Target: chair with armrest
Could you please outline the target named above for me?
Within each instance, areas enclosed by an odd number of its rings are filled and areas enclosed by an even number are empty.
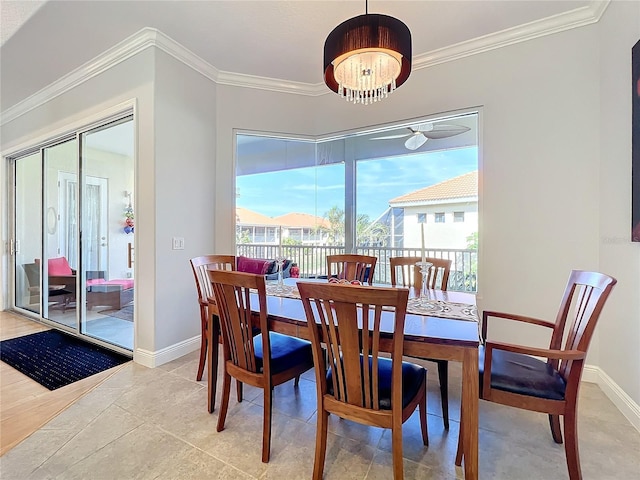
[[[314,367],[311,344],[305,340],[269,331],[267,321],[266,285],[264,275],[218,270],[212,270],[210,274],[219,314],[223,345],[224,358],[223,367],[224,372],[222,398],[217,427],[217,431],[223,431],[229,402],[231,376],[238,381],[263,389],[263,403],[264,407],[262,453],[262,462],[268,463],[270,455],[272,402],[272,391],[274,387],[293,379],[297,388],[299,375]],[[253,336],[252,321],[251,290],[257,291],[258,301],[260,334]]]
[[[316,366],[317,404],[317,427],[313,479],[318,480],[322,478],[324,468],[327,438],[328,418],[329,413],[363,424],[391,429],[394,479],[403,479],[402,425],[418,407],[424,446],[428,444],[426,416],[426,371],[423,367],[402,361],[405,317],[408,297],[408,289],[374,287],[368,286],[298,282],[298,287],[303,303]],[[380,357],[381,323],[383,315],[395,332],[390,340],[391,358]],[[329,369],[325,369],[325,354],[321,342],[325,343]]]
[[[514,407],[548,414],[552,437],[556,443],[563,443],[559,416],[563,416],[566,461],[570,480],[582,479],[579,457],[577,431],[577,403],[581,377],[588,348],[598,319],[609,295],[617,280],[603,273],[574,270],[570,275],[560,306],[555,323],[530,317],[499,312],[484,311],[481,334],[484,345],[479,348],[480,399]],[[487,340],[488,319],[492,317],[535,325],[551,329],[551,338],[549,348],[537,348]],[[568,319],[572,321],[563,349],[562,343]],[[462,458],[460,440],[455,464],[460,465]]]
[[[49,258],[47,262],[49,291],[48,292],[48,297],[59,296],[63,296],[62,309],[65,310],[67,306],[76,301],[77,297],[76,279],[77,275],[76,270],[71,268],[66,258],[65,256],[54,258]],[[51,290],[51,286],[56,286],[59,285],[64,285],[64,287]]]
[[[208,272],[215,269],[236,271],[236,259],[234,255],[213,255],[215,254],[196,257],[189,260],[192,268],[196,285],[201,319],[201,341],[200,356],[196,380],[199,381],[202,379],[208,347],[208,338],[207,334],[210,315],[219,315],[215,305],[209,305],[208,299],[214,296]]]
[[[391,281],[392,286],[401,285],[404,287],[414,286],[420,289],[422,284],[422,275],[420,267],[415,264],[421,261],[421,257],[390,257]],[[443,291],[447,291],[447,285],[451,267],[452,261],[448,259],[443,259],[426,257],[425,261],[433,264],[428,271],[427,286],[431,289],[439,289]],[[425,358],[427,360],[437,363],[440,389],[444,428],[449,430],[448,397],[448,360]]]
[[[357,254],[338,254],[336,255],[327,255],[326,259],[327,263],[327,276],[329,279],[334,278],[350,280],[356,280],[362,283],[367,283],[371,285],[373,281],[375,268],[377,261],[377,257]]]

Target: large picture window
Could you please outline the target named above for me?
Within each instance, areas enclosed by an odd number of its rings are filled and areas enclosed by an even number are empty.
[[[325,274],[325,255],[339,253],[360,253],[378,256],[375,282],[387,284],[390,280],[388,261],[389,256],[421,256],[421,224],[425,224],[425,246],[428,256],[453,259],[453,265],[449,289],[474,291],[476,287],[478,211],[478,164],[477,113],[468,113],[460,116],[426,120],[360,132],[329,139],[303,139],[277,138],[251,133],[237,133],[236,172],[236,234],[237,254],[260,258],[273,258],[281,253],[299,265],[302,278]],[[416,137],[420,137],[422,145],[415,149]]]

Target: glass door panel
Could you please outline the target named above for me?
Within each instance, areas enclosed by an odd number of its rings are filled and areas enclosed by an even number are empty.
[[[133,305],[134,279],[130,253],[133,245],[134,225],[133,210],[134,186],[134,126],[131,116],[123,120],[81,134],[81,163],[82,167],[81,200],[82,245],[81,254],[81,263],[83,267],[82,284],[86,286],[86,300],[83,304],[81,332],[104,341],[129,349],[133,349]]]
[[[78,143],[75,137],[73,139],[48,147],[44,149],[43,209],[46,219],[46,228],[43,238],[43,308],[42,317],[74,329],[78,326],[76,307],[78,297],[76,272],[78,268],[77,182],[78,170]]]
[[[41,156],[39,152],[15,160],[15,216],[14,237],[15,261],[14,266],[15,290],[15,306],[40,314],[41,308],[40,300],[41,280],[39,260],[42,256],[42,200],[40,187],[42,180]],[[47,216],[47,229],[54,232],[57,227],[57,218]]]

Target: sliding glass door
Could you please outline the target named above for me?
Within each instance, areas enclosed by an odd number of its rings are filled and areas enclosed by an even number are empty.
[[[14,281],[14,307],[63,329],[129,350],[133,350],[133,300],[134,284],[132,258],[133,246],[134,153],[133,117],[129,115],[58,139],[11,158],[14,175],[13,215],[14,219],[12,244]]]
[[[80,221],[83,226],[81,248],[82,282],[86,296],[81,308],[82,332],[96,338],[105,339],[131,350],[133,349],[134,317],[134,282],[132,256],[135,225],[133,202],[134,194],[134,126],[131,117],[84,132],[80,137],[82,175],[81,182]]]

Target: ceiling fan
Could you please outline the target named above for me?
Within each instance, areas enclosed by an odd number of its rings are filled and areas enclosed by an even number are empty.
[[[427,142],[428,139],[438,139],[445,138],[461,134],[470,130],[470,128],[465,126],[452,124],[427,122],[413,126],[406,127],[411,133],[397,134],[372,138],[371,140],[379,140],[409,137],[405,142],[405,147],[410,150],[416,150]]]

